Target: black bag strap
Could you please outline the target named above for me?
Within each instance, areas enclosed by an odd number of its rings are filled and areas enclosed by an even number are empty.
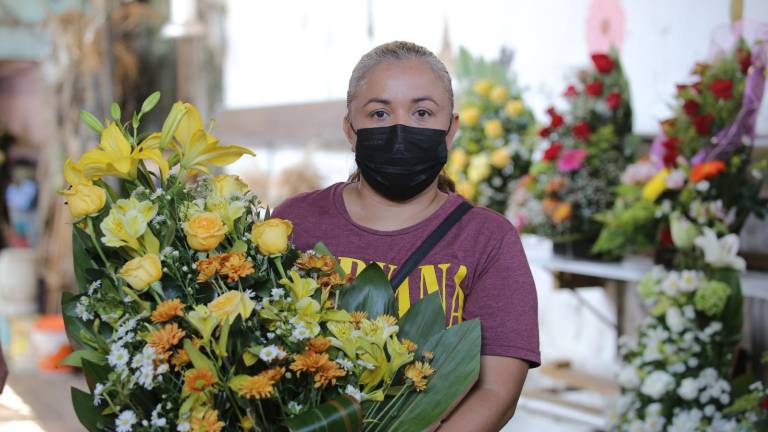
[[[473,206],[466,201],[462,201],[426,238],[412,253],[398,269],[391,280],[392,288],[397,289],[400,285],[416,267],[451,229]]]

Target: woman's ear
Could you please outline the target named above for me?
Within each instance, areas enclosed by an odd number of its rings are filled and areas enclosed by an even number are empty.
[[[344,115],[342,122],[343,122],[342,128],[345,136],[347,140],[351,147],[352,152],[355,152],[356,139],[356,135],[350,123],[348,115]]]
[[[450,127],[446,136],[446,143],[449,151],[452,147],[454,138],[459,128],[459,113],[453,113],[452,121]]]

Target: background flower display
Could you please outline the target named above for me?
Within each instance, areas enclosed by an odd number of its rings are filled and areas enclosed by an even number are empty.
[[[768,200],[760,197],[766,162],[753,163],[751,156],[754,139],[754,124],[765,86],[766,45],[762,42],[751,47],[743,39],[733,48],[723,52],[710,63],[699,63],[693,68],[694,82],[689,85],[679,85],[675,100],[674,116],[662,122],[662,131],[652,144],[650,154],[626,168],[615,205],[599,218],[605,225],[594,248],[598,252],[619,257],[630,252],[656,247],[659,256],[668,260],[677,241],[690,243],[691,224],[706,225],[721,233],[738,233],[749,214],[763,217],[768,207]]]
[[[530,164],[531,153],[534,142],[532,129],[535,123],[532,112],[524,103],[521,92],[509,70],[511,57],[503,53],[500,59],[490,63],[478,58],[474,58],[463,48],[459,53],[457,77],[462,91],[459,112],[460,130],[451,150],[446,168],[448,174],[456,183],[457,191],[469,200],[497,211],[503,214],[506,210],[512,182],[526,172]]]
[[[121,111],[116,104],[106,125],[84,111],[85,122],[100,135],[100,144],[63,168],[70,187],[63,192],[73,219],[73,249],[79,294],[66,293],[61,302],[67,332],[76,349],[63,363],[83,368],[89,391],[72,388],[72,399],[79,421],[90,431],[144,431],[303,430],[420,430],[430,427],[473,384],[479,373],[480,327],[476,319],[446,329],[438,292],[426,297],[397,319],[394,293],[381,267],[372,263],[353,280],[343,273],[331,253],[320,244],[312,251],[298,251],[290,244],[291,221],[271,218],[254,193],[235,175],[209,175],[212,167],[228,165],[251,151],[243,147],[222,145],[204,125],[194,105],[176,102],[159,133],[138,133],[141,117],[156,104],[160,94],[153,94],[128,123],[121,123]],[[119,177],[124,192],[118,194],[104,178]]]
[[[509,215],[520,229],[553,238],[556,246],[567,244],[590,244],[597,237],[600,225],[593,219],[596,214],[612,206],[615,196],[614,188],[627,161],[633,158],[638,139],[631,134],[632,118],[628,86],[616,51],[609,54],[593,54],[592,67],[579,73],[577,83],[568,86],[563,95],[569,105],[566,112],[558,112],[553,106],[548,109],[549,123],[540,129],[541,147],[535,162],[525,177],[520,180],[512,197]]]

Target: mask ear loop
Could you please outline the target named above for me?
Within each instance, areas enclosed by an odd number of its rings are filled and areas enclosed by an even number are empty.
[[[352,124],[348,114],[346,117],[349,125],[354,134],[357,135],[357,132]]]

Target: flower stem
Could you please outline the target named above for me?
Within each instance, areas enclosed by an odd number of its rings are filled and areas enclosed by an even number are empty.
[[[282,256],[278,256],[274,258],[274,261],[277,267],[278,271],[281,276],[282,279],[287,279],[282,263]]]
[[[112,273],[112,266],[110,262],[106,258],[101,248],[100,243],[96,237],[93,225],[92,217],[87,217],[88,234],[97,250],[107,269],[110,274]]]

